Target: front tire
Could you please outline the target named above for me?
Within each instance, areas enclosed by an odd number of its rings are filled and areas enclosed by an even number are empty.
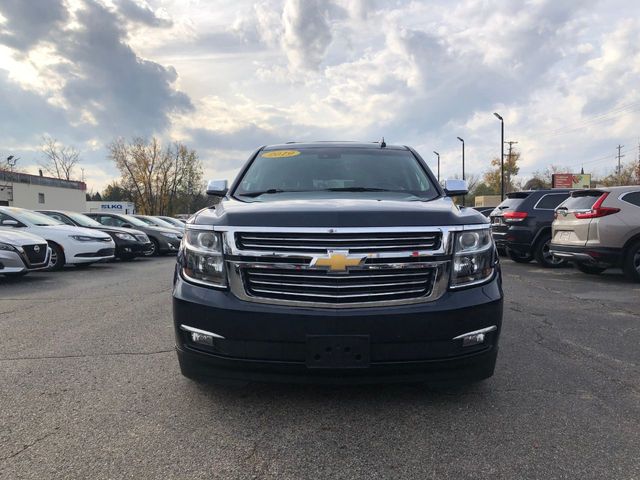
[[[150,250],[146,252],[145,251],[145,256],[150,257],[158,256],[160,251],[159,244],[157,240],[153,238],[150,238],[152,246]]]
[[[543,268],[556,268],[566,265],[566,260],[553,256],[550,251],[551,235],[549,234],[544,234],[536,243],[534,250],[534,258]]]
[[[65,256],[62,247],[55,243],[49,241],[49,245],[52,251],[50,261],[50,265],[48,270],[53,271],[58,271],[62,270],[66,262]]]
[[[607,269],[605,268],[596,266],[585,263],[576,262],[575,267],[582,272],[586,274],[594,275],[598,275],[602,273]]]
[[[640,282],[640,242],[636,242],[627,249],[623,262],[623,271],[626,277],[630,280],[636,282]]]

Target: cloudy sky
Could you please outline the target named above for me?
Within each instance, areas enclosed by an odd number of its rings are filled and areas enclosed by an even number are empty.
[[[552,164],[602,174],[612,171],[617,145],[622,143],[626,161],[637,160],[640,131],[640,3],[627,0],[464,0],[460,1],[342,0],[233,0],[0,0],[0,156],[18,155],[20,168],[35,172],[40,159],[39,146],[45,133],[80,149],[89,189],[99,190],[118,175],[107,157],[106,146],[113,138],[156,135],[166,140],[181,140],[199,152],[209,177],[231,177],[257,145],[293,140],[380,140],[413,145],[433,165],[433,149],[442,153],[442,177],[460,175],[460,145],[457,135],[467,140],[467,172],[483,173],[492,157],[500,153],[499,121],[491,114],[497,111],[505,118],[507,140],[519,141],[523,178]]]

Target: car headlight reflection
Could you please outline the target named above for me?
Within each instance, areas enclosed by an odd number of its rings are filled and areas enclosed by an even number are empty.
[[[187,279],[195,282],[211,286],[220,287],[226,287],[227,281],[223,253],[222,242],[220,234],[212,231],[187,230],[184,236],[181,262],[183,274]]]
[[[492,237],[489,229],[459,232],[455,233],[453,264],[451,278],[451,288],[457,288],[482,283],[490,278],[494,274],[495,253],[495,249]]]
[[[126,233],[115,233],[115,236],[119,238],[120,239],[128,241],[134,241],[136,240],[134,236]]]

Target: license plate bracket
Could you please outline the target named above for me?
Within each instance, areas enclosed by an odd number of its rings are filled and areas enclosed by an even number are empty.
[[[307,335],[306,340],[306,364],[308,368],[365,368],[369,367],[370,361],[370,339],[368,335]]]

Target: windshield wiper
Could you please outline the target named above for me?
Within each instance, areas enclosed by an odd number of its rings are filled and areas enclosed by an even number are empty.
[[[254,198],[260,196],[264,194],[273,194],[280,193],[291,192],[291,190],[288,191],[274,188],[262,191],[249,192],[237,194],[240,196],[250,197]]]
[[[337,187],[335,188],[327,188],[323,190],[328,191],[333,191],[354,192],[387,192],[392,190],[382,188],[364,187]]]

